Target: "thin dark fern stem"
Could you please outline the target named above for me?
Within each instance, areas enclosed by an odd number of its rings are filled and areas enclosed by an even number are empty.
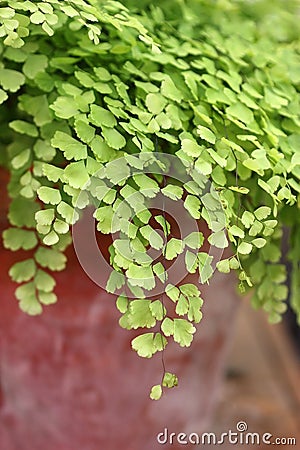
[[[166,257],[167,237],[168,239],[167,230],[167,224],[165,206],[165,198],[163,195],[162,206],[162,213],[164,224],[164,228],[165,240],[163,250],[163,264],[162,262],[164,269],[164,281],[163,286],[164,284],[164,291],[162,295],[162,299],[163,311],[165,308],[165,304],[164,302],[165,298],[165,294],[167,283],[167,276],[166,269],[164,265],[165,257]],[[164,349],[162,352],[162,364],[164,372],[163,376],[164,375],[166,371],[164,356]],[[166,185],[166,177],[164,173],[163,178],[163,187],[167,186]]]
[[[166,254],[167,238],[167,228],[166,213],[165,202],[165,198],[163,195],[162,206],[162,213],[164,224],[164,242],[162,254],[163,258],[162,264],[164,269],[164,278],[163,285],[164,291],[162,294],[161,300],[163,313],[163,318],[164,320],[165,302],[165,294],[167,282],[167,278],[166,269],[164,263]],[[160,331],[162,347],[161,356],[161,361],[163,370],[162,379],[162,384],[166,372],[165,355],[164,351],[163,332],[161,326],[162,322],[161,320],[160,327]],[[158,139],[155,134],[155,152],[158,156]],[[163,187],[167,186],[166,185],[166,176],[164,172],[163,177]]]

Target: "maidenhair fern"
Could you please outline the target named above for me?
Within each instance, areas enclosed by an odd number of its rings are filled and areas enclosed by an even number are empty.
[[[10,269],[11,278],[21,285],[15,290],[21,309],[31,315],[42,313],[42,307],[56,302],[54,272],[66,268],[65,250],[71,241],[70,227],[77,223],[88,204],[93,206],[98,232],[115,236],[110,249],[110,274],[105,288],[116,295],[121,327],[144,330],[132,340],[132,347],[140,356],[148,358],[164,350],[171,338],[182,347],[191,345],[196,323],[201,322],[201,286],[182,282],[170,282],[168,275],[170,265],[182,257],[184,273],[198,273],[201,284],[209,282],[215,267],[221,272],[237,271],[241,291],[251,288],[253,305],[267,310],[271,322],[278,322],[286,308],[287,289],[285,267],[281,262],[281,239],[284,226],[290,227],[292,269],[292,305],[300,320],[299,266],[300,144],[299,94],[300,64],[297,2],[289,1],[209,1],[205,0],[163,1],[157,7],[148,2],[79,0],[17,1],[0,1],[0,26],[1,48],[0,81],[1,163],[10,169],[9,193],[11,198],[9,214],[10,228],[3,233],[5,247],[14,251],[21,249],[28,251],[28,258],[17,263]],[[192,222],[201,220],[211,232],[206,236],[197,228],[186,235],[176,233],[165,209],[166,202],[180,203]],[[164,371],[161,384],[152,387],[151,398],[159,399],[163,388],[177,385],[177,375]],[[215,260],[208,246],[223,250],[230,242],[232,250],[230,258]]]

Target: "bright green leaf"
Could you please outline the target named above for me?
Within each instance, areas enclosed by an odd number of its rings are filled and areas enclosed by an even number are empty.
[[[97,105],[91,105],[91,111],[90,116],[92,120],[92,123],[96,125],[97,126],[103,126],[109,128],[114,128],[117,124],[117,122],[113,114],[108,110],[101,107]]]
[[[63,202],[60,202],[57,208],[58,213],[60,214],[67,223],[72,225],[76,223],[79,218],[79,214],[78,213],[73,207],[66,203],[67,202],[61,201]]]
[[[132,347],[137,353],[140,357],[149,358],[151,358],[157,351],[154,340],[154,333],[147,333],[140,335],[133,339],[131,342]]]
[[[201,205],[200,200],[196,197],[192,195],[187,195],[187,196],[184,202],[184,206],[190,214],[194,219],[200,219],[200,209]]]
[[[2,68],[0,70],[0,85],[4,88],[2,89],[7,90],[11,92],[16,92],[25,82],[25,76],[21,73],[15,70],[14,70]]]
[[[58,97],[55,101],[50,107],[55,113],[55,115],[59,118],[65,119],[69,119],[73,117],[79,113],[78,105],[76,101],[72,98],[67,96],[60,96],[62,97]]]
[[[167,372],[166,371],[163,378],[162,385],[165,387],[172,388],[177,386],[178,384],[178,378],[175,374]]]
[[[126,141],[125,139],[116,129],[112,128],[107,128],[103,126],[102,129],[102,134],[107,144],[114,149],[118,150],[126,145]]]
[[[110,274],[109,278],[107,282],[106,287],[107,292],[112,293],[119,289],[123,286],[125,282],[125,278],[123,274],[122,273],[115,270],[113,270]]]
[[[39,264],[43,267],[46,267],[53,271],[60,271],[64,269],[66,265],[66,257],[64,254],[57,250],[49,248],[41,247],[40,246],[35,254],[35,258],[38,264]]]
[[[177,287],[170,284],[169,283],[166,287],[165,292],[168,297],[173,301],[176,302],[178,300],[180,293],[179,289]]]
[[[77,161],[79,162],[75,162],[68,164],[64,170],[64,180],[67,181],[70,186],[77,189],[82,189],[86,186],[89,181],[90,177],[87,171],[84,161]]]
[[[128,303],[129,305],[128,298],[124,295],[120,295],[117,299],[116,304],[117,308],[120,312],[124,314],[128,309]]]
[[[181,143],[181,147],[184,153],[185,153],[189,156],[195,157],[199,157],[201,154],[203,149],[202,148],[195,140],[186,138],[187,139],[183,139]]]
[[[228,245],[228,243],[226,235],[224,231],[222,230],[221,230],[214,233],[210,234],[208,238],[208,242],[212,245],[217,247],[218,248],[226,248]]]
[[[237,226],[236,225],[232,225],[229,229],[228,231],[234,236],[241,237],[239,238],[244,238],[245,236],[245,234],[243,230]]]
[[[12,159],[11,163],[13,168],[15,169],[19,169],[25,165],[26,164],[27,164],[31,155],[31,151],[29,149],[25,149],[27,150],[24,150],[19,154]]]
[[[42,303],[44,305],[48,305],[55,304],[57,301],[57,296],[52,292],[48,292],[40,291],[38,294],[38,298],[41,304]]]
[[[31,123],[25,121],[19,120],[15,120],[9,123],[9,127],[18,133],[27,135],[33,137],[37,137],[38,135],[38,131],[35,125]]]
[[[182,197],[183,193],[183,189],[179,186],[174,185],[170,184],[167,184],[163,189],[162,187],[161,192],[166,196],[173,200],[178,200]]]
[[[153,400],[159,400],[161,398],[162,394],[162,389],[161,385],[153,385],[150,392],[150,398]]]
[[[156,317],[152,314],[151,305],[151,301],[147,299],[139,299],[137,300],[132,300],[129,305],[129,323],[133,329],[142,328],[152,328],[156,323]]]
[[[57,205],[61,200],[61,195],[59,190],[57,189],[52,188],[44,186],[43,186],[39,188],[37,192],[40,199],[42,201],[46,204],[48,204]]]
[[[36,212],[35,217],[36,222],[40,225],[44,225],[43,226],[47,225],[51,225],[54,219],[54,215],[55,215],[54,209],[50,208],[52,209],[47,209],[41,210]]]
[[[202,126],[199,125],[197,128],[197,132],[198,134],[201,138],[202,139],[212,144],[215,144],[216,140],[216,136],[215,135],[211,130],[206,127]]]
[[[199,297],[192,297],[190,298],[189,299],[189,304],[188,319],[196,323],[200,323],[201,319],[202,321],[202,315],[203,317],[201,310],[200,310],[203,304],[203,300]]]
[[[182,295],[180,295],[176,305],[176,310],[175,308],[176,314],[178,314],[180,316],[187,314],[187,313],[189,309],[189,303],[186,297]]]
[[[146,98],[146,105],[150,112],[154,114],[158,114],[163,111],[163,110],[167,103],[166,99],[160,94],[158,93],[149,93]]]
[[[182,347],[188,347],[190,346],[193,339],[193,335],[196,331],[196,329],[191,323],[184,319],[174,319],[173,324],[174,322],[174,341],[178,343]]]
[[[40,73],[44,72],[48,64],[48,59],[45,55],[29,54],[27,58],[25,63],[23,66],[23,71],[24,73],[29,79],[34,80],[38,73]]]
[[[23,261],[15,263],[9,270],[9,274],[13,281],[17,282],[18,283],[25,282],[31,280],[34,276],[36,271],[36,267],[35,263],[33,259],[28,259]]]
[[[143,266],[139,266],[135,264],[131,264],[126,272],[126,276],[129,278],[131,283],[135,286],[139,286],[149,290],[153,289],[155,286],[155,281],[153,273],[151,267]]]
[[[229,273],[230,271],[230,261],[228,259],[224,259],[224,260],[219,261],[216,266],[219,272],[224,273]]]
[[[78,160],[85,159],[87,156],[87,147],[83,144],[69,135],[65,133],[60,131],[56,131],[55,135],[51,141],[51,143],[54,147],[59,149],[64,152],[65,157],[69,160],[73,159]]]
[[[260,248],[264,247],[267,242],[266,239],[262,238],[257,238],[251,241],[253,242],[251,242],[255,247]]]
[[[55,231],[53,229],[51,232],[46,235],[45,235],[43,239],[43,243],[48,246],[52,246],[58,243],[59,241],[59,237]]]
[[[255,210],[254,213],[256,217],[258,220],[262,220],[268,217],[271,213],[271,208],[264,206],[262,206]]]
[[[243,243],[239,244],[237,251],[241,254],[246,255],[250,253],[251,253],[253,247],[252,244],[245,242],[241,242]]]
[[[250,228],[253,223],[255,219],[254,215],[249,211],[245,211],[242,216],[241,220],[243,225],[247,228]]]
[[[178,239],[174,238],[171,238],[170,241],[167,242],[165,253],[165,257],[167,260],[171,260],[175,258],[181,253],[183,252],[184,246],[182,241]]]
[[[34,283],[37,289],[44,292],[51,292],[54,288],[56,284],[56,283],[53,277],[43,270],[39,269],[34,279]]]
[[[200,232],[193,232],[191,233],[183,239],[184,244],[193,249],[198,249],[202,246],[204,241],[204,237],[202,233]]]
[[[163,304],[160,300],[154,300],[156,301],[152,301],[149,306],[151,313],[155,319],[161,321],[165,317],[166,313],[166,309]]]
[[[33,248],[38,244],[37,238],[35,232],[18,228],[9,228],[3,232],[3,239],[4,247],[11,250],[15,251],[21,249],[28,250]]]

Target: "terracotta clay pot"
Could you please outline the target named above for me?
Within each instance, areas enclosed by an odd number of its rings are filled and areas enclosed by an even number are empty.
[[[1,398],[0,419],[0,449],[5,450],[117,450],[154,450],[163,447],[157,441],[157,434],[167,428],[171,432],[201,432],[207,425],[213,408],[218,386],[220,382],[237,302],[233,278],[216,273],[209,287],[201,287],[205,304],[203,309],[204,315],[191,348],[181,349],[171,343],[166,351],[165,362],[168,370],[177,373],[180,379],[179,387],[171,390],[157,403],[148,398],[150,387],[160,381],[162,368],[160,355],[149,360],[140,359],[131,349],[130,342],[134,334],[120,328],[118,324],[119,315],[114,304],[114,297],[109,295],[90,280],[83,271],[72,248],[69,249],[67,270],[57,275],[57,292],[59,300],[57,304],[46,308],[42,316],[30,317],[19,311],[14,295],[15,286],[9,279],[7,274],[9,267],[21,256],[3,249],[1,243],[0,254],[1,313],[0,356]],[[2,172],[1,197],[2,201],[1,230],[7,226],[5,218],[5,177]],[[164,448],[176,449],[176,444]]]

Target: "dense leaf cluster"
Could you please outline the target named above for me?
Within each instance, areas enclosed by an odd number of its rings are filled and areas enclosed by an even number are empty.
[[[117,305],[122,314],[121,326],[130,329],[144,328],[154,329],[135,338],[131,344],[140,356],[149,357],[165,348],[171,337],[183,347],[191,344],[196,323],[201,320],[202,293],[193,285],[174,286],[168,283],[165,263],[183,253],[187,272],[198,272],[202,283],[209,281],[213,273],[211,256],[202,247],[205,237],[199,232],[184,237],[172,236],[171,227],[164,215],[155,215],[157,226],[153,225],[149,200],[160,194],[175,202],[181,199],[192,220],[204,219],[211,232],[207,242],[221,249],[232,243],[232,256],[217,263],[220,272],[238,271],[241,291],[253,287],[253,305],[266,309],[272,322],[277,322],[286,308],[287,294],[285,266],[281,262],[281,239],[284,226],[289,226],[292,265],[292,306],[300,318],[299,271],[300,237],[300,125],[299,110],[300,60],[297,3],[292,1],[210,1],[206,0],[162,1],[159,7],[148,2],[114,1],[76,0],[20,1],[0,1],[0,103],[1,141],[0,162],[10,168],[9,192],[12,199],[9,213],[10,227],[3,235],[5,246],[11,250],[28,249],[29,258],[13,265],[10,271],[11,278],[19,284],[16,293],[21,309],[30,314],[40,314],[42,306],[56,302],[52,272],[66,267],[64,251],[71,241],[70,229],[86,206],[98,202],[94,216],[101,233],[120,233],[110,248],[112,272],[107,285],[108,292],[118,292]],[[181,184],[167,177],[168,166],[162,167],[158,153],[175,155],[190,178]],[[146,296],[160,282],[164,288],[162,298],[150,299]],[[162,386],[171,387],[177,384],[176,375],[165,372]],[[156,262],[148,254],[149,247],[161,251],[164,259]],[[214,190],[208,190],[204,199],[203,175],[213,182]],[[151,398],[159,398],[162,388],[159,384],[152,389]],[[174,303],[173,315],[169,314],[164,301]],[[221,201],[222,215],[216,205]]]

